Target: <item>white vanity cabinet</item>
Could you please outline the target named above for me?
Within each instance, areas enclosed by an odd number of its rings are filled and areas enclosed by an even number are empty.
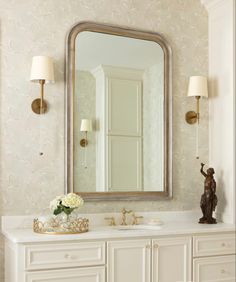
[[[191,254],[191,237],[177,237],[175,238],[165,238],[150,240],[127,240],[108,242],[108,267],[107,282],[177,282],[175,281],[187,282],[191,281],[191,267],[192,263]]]
[[[50,242],[44,243],[16,244],[6,241],[5,246],[6,257],[5,258],[5,281],[8,282],[86,282],[105,282],[105,262],[106,264],[105,253],[106,247],[104,241],[90,242],[62,242],[58,243]]]
[[[178,237],[174,238],[169,238],[157,239],[153,240],[153,251],[152,260],[153,278],[153,282],[177,282],[175,281],[187,282],[191,281],[192,255],[191,237]]]
[[[169,234],[167,230],[163,235],[153,231],[140,232],[116,230],[111,228],[100,232],[95,230],[81,236],[73,235],[69,237],[54,237],[36,234],[29,230],[29,237],[27,231],[17,232],[21,236],[15,235],[14,231],[7,231],[5,243],[5,282],[235,282],[235,232],[233,228],[226,232],[193,233],[176,231]]]
[[[107,278],[107,282],[151,282],[151,252],[152,244],[150,239],[144,240],[126,240],[114,241],[108,242],[108,252]]]
[[[235,234],[231,233],[229,234],[214,234],[206,236],[199,235],[193,237],[193,276],[193,281],[196,282],[236,282],[235,266],[236,262],[235,257]]]
[[[89,267],[91,268],[71,269],[57,270],[43,271],[27,272],[23,281],[28,282],[105,282],[105,267]]]

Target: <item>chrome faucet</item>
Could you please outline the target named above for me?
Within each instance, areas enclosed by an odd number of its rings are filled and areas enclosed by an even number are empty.
[[[132,210],[128,210],[124,208],[121,210],[122,216],[121,226],[122,225],[127,225],[126,218],[126,214],[128,214],[132,212]]]

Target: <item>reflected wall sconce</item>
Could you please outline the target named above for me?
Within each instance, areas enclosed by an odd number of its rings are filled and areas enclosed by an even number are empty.
[[[45,100],[44,99],[44,84],[47,83],[52,83],[54,82],[54,78],[53,61],[51,57],[45,56],[34,56],[32,60],[31,74],[30,79],[33,82],[38,82],[40,85],[40,98],[34,100],[32,103],[31,107],[33,112],[37,114],[44,114],[47,110],[47,104]]]
[[[88,119],[82,119],[81,121],[81,125],[80,130],[81,132],[85,132],[85,138],[80,140],[80,146],[83,147],[87,147],[88,143],[87,134],[87,132],[89,132],[93,131],[92,124],[92,120]]]
[[[195,111],[188,111],[185,116],[185,119],[188,124],[194,124],[197,122],[199,125],[200,117],[200,109],[199,102],[201,97],[206,97],[207,99],[208,95],[207,78],[203,76],[193,76],[189,78],[188,94],[186,94],[190,97],[195,97],[197,101],[196,113]]]

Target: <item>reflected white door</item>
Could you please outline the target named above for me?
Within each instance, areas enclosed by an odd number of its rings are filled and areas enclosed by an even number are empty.
[[[141,138],[133,137],[109,136],[108,139],[108,191],[142,191],[142,147]]]
[[[130,136],[141,136],[142,132],[142,82],[137,80],[113,78],[109,78],[108,81],[108,131],[108,135]]]
[[[108,264],[107,281],[112,282],[150,282],[151,270],[150,266],[151,252],[151,240],[127,240],[125,241],[120,241],[108,242]]]
[[[142,82],[138,80],[115,78],[109,78],[108,81],[108,156],[108,191],[142,191]]]

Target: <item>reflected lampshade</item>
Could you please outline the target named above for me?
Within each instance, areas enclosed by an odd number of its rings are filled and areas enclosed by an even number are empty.
[[[92,120],[88,119],[83,119],[82,118],[81,123],[80,131],[85,132],[91,131],[93,130],[92,127]]]
[[[53,83],[54,81],[54,77],[53,60],[51,57],[45,56],[34,56],[32,60],[31,74],[30,79],[33,82],[37,82],[40,80],[45,80],[45,83]]]
[[[201,76],[191,76],[189,80],[188,91],[188,96],[193,96],[208,97],[208,90],[207,81],[207,77]]]

